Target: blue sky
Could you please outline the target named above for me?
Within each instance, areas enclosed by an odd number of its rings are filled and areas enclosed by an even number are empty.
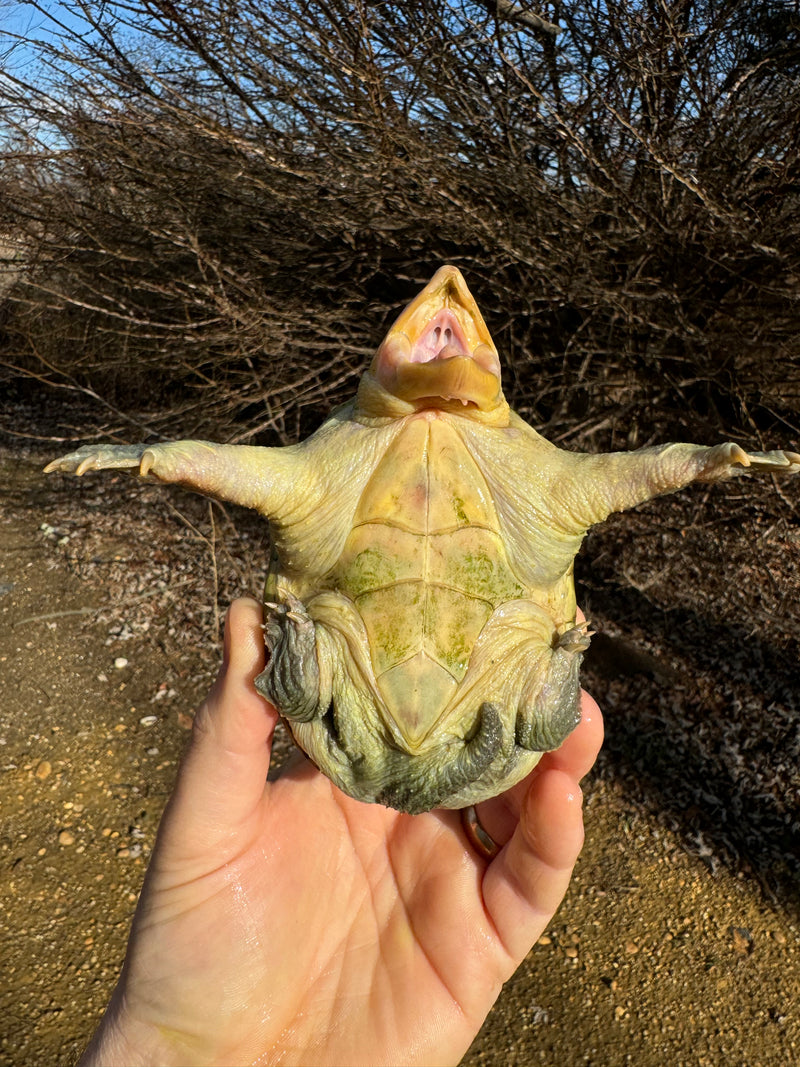
[[[48,18],[48,14],[65,25],[77,28],[81,25],[81,20],[71,13],[68,6],[59,0],[40,0],[39,11],[31,4],[17,0],[0,0],[0,55],[3,69],[23,79],[32,77],[36,64],[36,50],[25,45],[26,40],[38,39],[53,42],[57,41],[58,27]]]

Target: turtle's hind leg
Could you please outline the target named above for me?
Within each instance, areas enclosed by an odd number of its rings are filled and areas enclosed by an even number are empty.
[[[322,707],[320,676],[315,625],[302,604],[297,598],[290,595],[285,603],[274,605],[267,618],[265,626],[265,643],[270,657],[266,668],[255,680],[256,689],[287,718],[295,722],[309,722],[327,708],[328,699]]]
[[[518,708],[516,723],[516,742],[524,749],[537,752],[549,751],[559,747],[580,720],[580,687],[579,672],[583,652],[589,647],[590,635],[587,623],[580,623],[560,635],[549,654],[549,663],[540,661],[539,667],[532,675],[530,685],[523,691]]]

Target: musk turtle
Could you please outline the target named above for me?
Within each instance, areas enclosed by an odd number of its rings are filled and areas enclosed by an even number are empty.
[[[591,635],[577,620],[572,563],[587,530],[610,514],[696,481],[711,482],[745,470],[787,472],[800,470],[800,455],[779,451],[749,454],[733,442],[710,447],[674,443],[626,453],[582,454],[557,449],[509,409],[501,388],[499,355],[459,269],[445,265],[393,324],[360,382],[356,397],[340,408],[306,441],[282,449],[188,441],[134,446],[86,445],[45,468],[81,475],[92,469],[125,468],[258,510],[270,523],[275,551],[266,586],[265,637],[271,658],[255,685],[281,712],[299,745],[335,784],[355,798],[417,813],[438,806],[465,807],[499,793],[526,776],[544,751],[558,747],[579,720],[579,665]]]

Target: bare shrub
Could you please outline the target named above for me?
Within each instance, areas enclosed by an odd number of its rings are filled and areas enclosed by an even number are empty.
[[[508,364],[509,395],[525,414],[555,435],[593,447],[641,445],[655,435],[719,436],[799,433],[800,363],[798,356],[798,16],[794,5],[645,0],[523,5],[419,0],[382,5],[318,0],[168,2],[143,0],[98,5],[76,0],[55,36],[42,37],[34,78],[9,72],[0,84],[7,129],[2,186],[3,224],[10,248],[3,362],[8,378],[23,374],[95,398],[107,432],[197,430],[289,440],[312,426],[331,399],[348,394],[394,308],[443,261],[455,261],[468,276]]]

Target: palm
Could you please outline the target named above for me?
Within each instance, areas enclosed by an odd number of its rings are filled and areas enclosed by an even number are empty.
[[[263,786],[273,722],[249,684],[224,697],[236,710],[220,725],[219,692],[201,710],[198,730],[163,823],[137,915],[121,986],[126,1012],[141,1026],[170,1039],[162,1061],[205,1063],[425,1063],[457,1061],[469,1045],[500,989],[545,925],[563,893],[580,843],[580,816],[563,803],[578,771],[588,769],[597,747],[596,727],[590,722],[568,749],[544,758],[532,789],[524,782],[505,797],[481,806],[481,818],[500,841],[507,840],[519,820],[520,805],[546,807],[545,856],[532,857],[522,829],[491,864],[477,857],[461,831],[458,813],[440,811],[414,817],[350,800],[303,760],[273,783]],[[551,879],[532,902],[525,886],[532,864],[548,867]]]

